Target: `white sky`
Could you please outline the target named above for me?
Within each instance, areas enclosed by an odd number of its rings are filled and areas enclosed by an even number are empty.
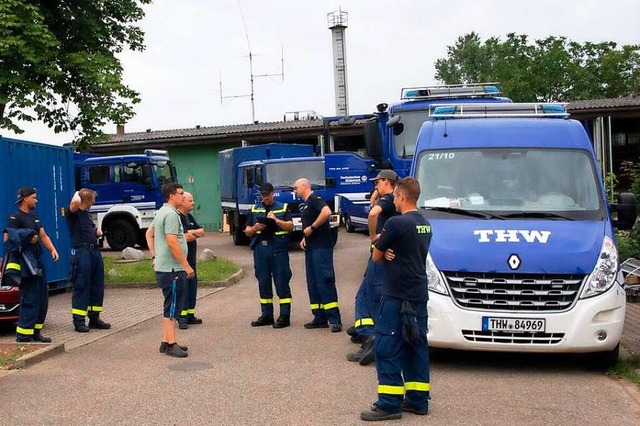
[[[349,107],[350,113],[370,113],[379,102],[392,102],[398,99],[402,87],[436,84],[434,63],[445,56],[447,46],[452,45],[459,36],[475,31],[484,40],[492,36],[504,36],[508,33],[527,34],[531,41],[549,36],[565,36],[577,42],[616,41],[619,45],[640,43],[640,0],[570,0],[566,1],[464,0],[451,1],[415,0],[157,0],[145,8],[146,16],[140,24],[146,34],[144,53],[128,52],[122,55],[126,83],[141,94],[142,102],[136,106],[136,115],[126,126],[126,132],[249,123],[251,119],[250,98],[227,99],[221,104],[219,84],[221,73],[224,96],[250,94],[248,49],[239,6],[240,1],[245,18],[254,61],[254,74],[280,73],[280,49],[284,49],[284,83],[275,77],[254,79],[256,121],[280,121],[286,111],[313,110],[324,116],[335,115],[331,34],[327,24],[327,14],[340,8],[348,13],[348,27],[346,31]],[[45,126],[24,123],[25,134],[15,136],[3,129],[2,136],[58,144],[68,142],[73,135],[55,134]],[[115,133],[115,124],[104,128],[109,133]]]

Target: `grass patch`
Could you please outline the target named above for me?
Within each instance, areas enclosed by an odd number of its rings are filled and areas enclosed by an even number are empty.
[[[105,280],[105,285],[134,284],[144,284],[155,283],[156,279],[151,260],[146,259],[138,262],[124,263],[115,263],[119,259],[108,256],[104,256]],[[198,282],[215,282],[224,281],[240,270],[240,267],[227,259],[218,258],[207,261],[197,261]],[[107,273],[112,269],[115,269],[119,275],[112,276]]]
[[[15,368],[15,364],[18,359],[24,355],[25,355],[41,348],[38,346],[33,346],[16,343],[9,343],[5,344],[0,344],[0,369],[6,369],[4,370]]]
[[[636,356],[629,359],[619,359],[615,367],[609,370],[607,374],[611,377],[621,378],[625,378],[636,384],[640,389],[640,374],[638,370],[640,369],[640,356]]]

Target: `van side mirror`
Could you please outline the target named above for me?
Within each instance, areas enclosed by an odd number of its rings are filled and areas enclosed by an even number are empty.
[[[367,155],[371,158],[381,159],[383,154],[382,147],[382,141],[379,128],[378,127],[378,123],[376,119],[371,119],[364,122],[363,126],[364,134],[364,139]]]
[[[617,212],[617,219],[613,221],[613,226],[621,230],[628,230],[632,228],[636,222],[637,214],[636,196],[632,193],[620,193],[617,199],[617,203],[612,205],[612,211]]]

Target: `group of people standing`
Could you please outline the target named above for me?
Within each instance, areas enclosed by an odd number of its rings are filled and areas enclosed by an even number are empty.
[[[393,170],[383,170],[372,180],[376,186],[372,194],[372,206],[368,218],[371,252],[363,279],[356,296],[355,311],[355,324],[347,330],[353,342],[362,344],[360,351],[347,354],[347,359],[365,365],[375,361],[378,377],[378,399],[369,409],[361,413],[361,420],[372,421],[399,419],[404,411],[426,416],[430,397],[429,364],[427,337],[427,307],[428,293],[425,267],[431,236],[431,226],[416,206],[421,191],[418,181],[412,178],[399,179]],[[261,201],[252,206],[245,231],[251,240],[262,315],[250,323],[255,327],[271,325],[275,328],[290,327],[291,301],[290,281],[292,276],[288,254],[289,236],[294,227],[287,205],[274,200],[274,188],[269,182],[260,186]],[[305,252],[306,277],[312,320],[303,326],[308,329],[330,328],[333,333],[342,331],[333,263],[333,239],[329,222],[331,211],[321,197],[313,192],[309,180],[302,178],[293,183],[295,194],[304,201],[300,207],[303,236],[300,246]],[[274,320],[273,284],[279,299],[280,316]]]

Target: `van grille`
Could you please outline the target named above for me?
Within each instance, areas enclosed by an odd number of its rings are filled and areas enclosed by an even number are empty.
[[[546,344],[550,345],[560,343],[564,337],[564,333],[551,333],[529,332],[521,332],[515,333],[499,331],[462,330],[463,335],[466,340],[474,342],[512,344]]]
[[[491,311],[536,312],[556,312],[568,310],[576,299],[586,275],[523,274],[495,274],[460,272],[445,272],[444,274],[455,303],[462,308],[469,309]]]

